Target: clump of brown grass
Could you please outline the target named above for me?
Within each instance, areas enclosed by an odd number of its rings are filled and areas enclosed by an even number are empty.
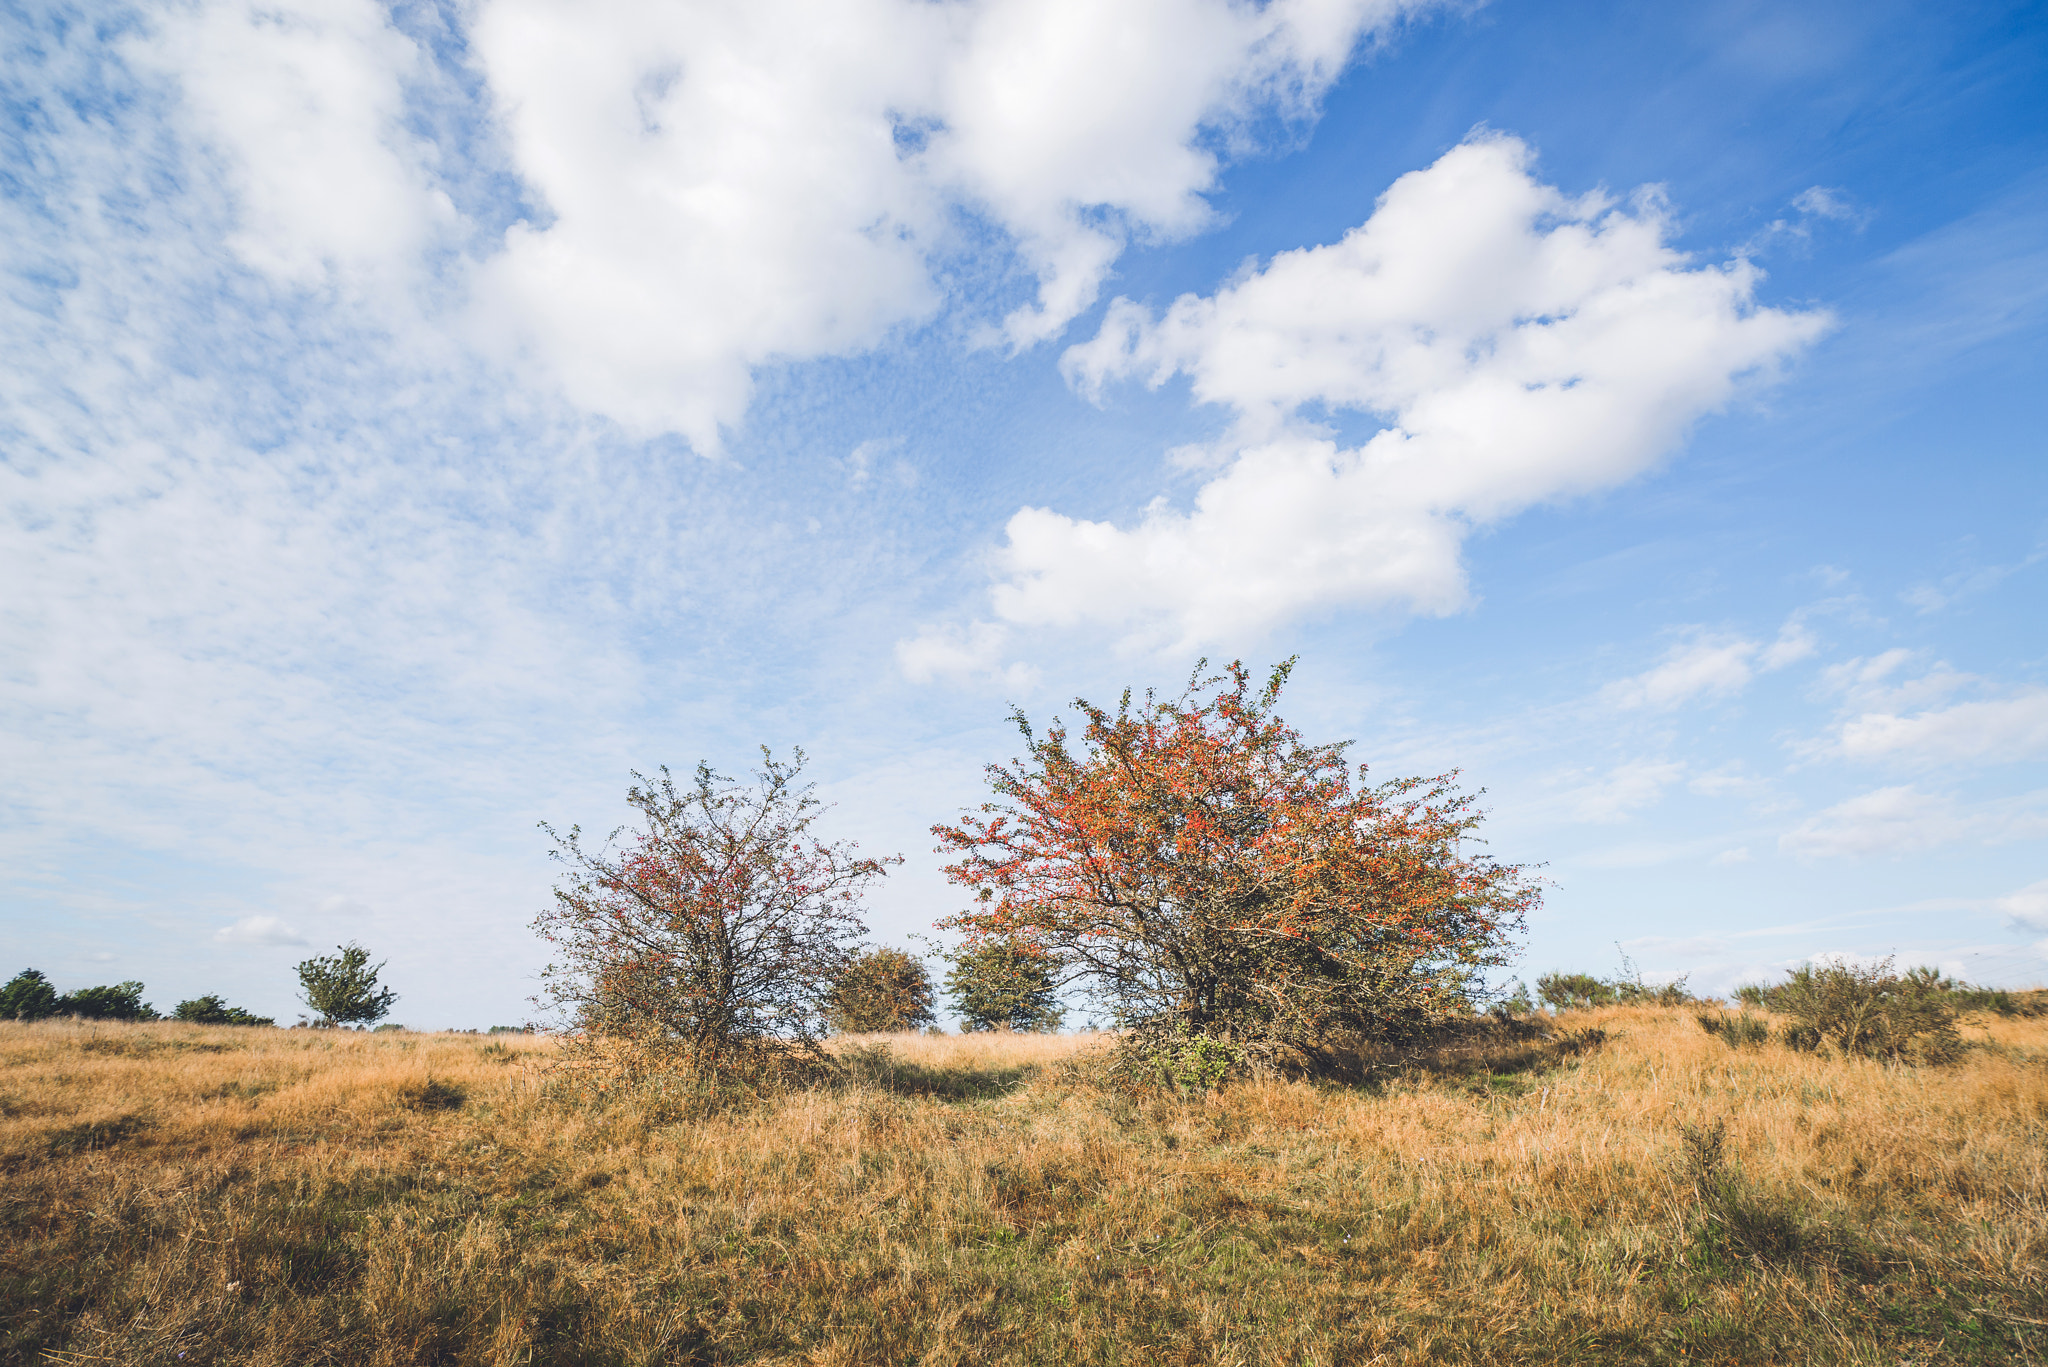
[[[1189,1099],[1102,1082],[1099,1037],[1005,1035],[844,1038],[829,1078],[681,1121],[645,1096],[570,1104],[545,1085],[553,1040],[58,1023],[0,1026],[0,1361],[247,1363],[1228,1363],[2037,1360],[2048,1336],[2048,1020],[1984,1015],[1964,1022],[1977,1046],[1941,1070],[1762,1046],[1730,1051],[1679,1009],[1636,1007],[1574,1013],[1566,1023],[1443,1038],[1364,1060],[1358,1083],[1254,1080]]]

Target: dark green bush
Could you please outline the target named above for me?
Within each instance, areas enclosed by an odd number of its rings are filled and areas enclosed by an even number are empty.
[[[2038,989],[2017,991],[1970,986],[1965,984],[1950,984],[1949,999],[1957,1011],[1986,1010],[2007,1018],[2033,1018],[2048,1014],[2048,990]]]
[[[45,1018],[57,1014],[60,1000],[58,993],[42,973],[31,968],[24,970],[0,989],[0,1019],[31,1021]]]
[[[180,1003],[174,1009],[172,1018],[182,1022],[209,1025],[274,1026],[274,1019],[257,1016],[242,1008],[227,1005],[219,995],[210,994]]]
[[[1939,976],[1938,970],[1925,967],[1911,971],[1929,982],[1955,1012],[1985,1010],[2006,1017],[2033,1018],[2048,1014],[2048,988],[2015,990],[1976,986]],[[1788,992],[1797,990],[1792,981],[1774,985],[1749,984],[1737,988],[1736,997],[1746,1005],[1779,1012],[1787,1011]]]
[[[1937,1063],[1953,1059],[1963,1046],[1955,1028],[1957,985],[1927,966],[1896,973],[1892,957],[1863,967],[1841,962],[1801,966],[1776,986],[1741,989],[1741,999],[1793,1018],[1782,1037],[1792,1047],[1813,1048],[1825,1043],[1845,1055]]]
[[[1766,1042],[1770,1034],[1769,1023],[1762,1018],[1745,1010],[1734,1015],[1718,1011],[1700,1012],[1696,1018],[1703,1029],[1720,1038],[1732,1048],[1756,1047]]]
[[[1555,973],[1543,975],[1537,981],[1538,997],[1558,1011],[1618,1005],[1681,1006],[1698,1000],[1687,989],[1687,978],[1683,975],[1667,985],[1653,986],[1644,982],[1633,961],[1625,953],[1622,957],[1622,972],[1614,978],[1604,979],[1581,973]]]
[[[106,1019],[128,1021],[153,1021],[161,1019],[160,1013],[140,999],[145,986],[140,982],[130,980],[117,985],[85,988],[65,995],[58,1001],[57,1014],[67,1014],[93,1019]]]

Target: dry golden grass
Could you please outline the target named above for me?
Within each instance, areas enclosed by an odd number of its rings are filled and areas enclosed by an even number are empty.
[[[904,1363],[1913,1362],[2040,1360],[2048,1329],[2048,1022],[1973,1018],[1965,1033],[1982,1043],[1954,1067],[1922,1070],[1720,1043],[1680,1010],[1618,1009],[1563,1017],[1552,1040],[1496,1040],[1390,1062],[1367,1087],[1247,1083],[1197,1101],[1125,1094],[1090,1082],[1087,1039],[1007,1036],[861,1039],[853,1079],[674,1124],[629,1098],[581,1105],[550,1093],[545,1039],[63,1024],[0,1025],[0,1360],[15,1363]],[[1691,1170],[1684,1141],[1724,1124],[1729,1164],[1716,1177]]]

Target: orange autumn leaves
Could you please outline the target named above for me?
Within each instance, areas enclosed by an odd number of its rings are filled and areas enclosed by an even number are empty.
[[[948,876],[978,894],[976,907],[943,923],[973,939],[999,936],[1044,954],[1109,1001],[1121,1022],[1141,1032],[1224,1038],[1252,1055],[1308,1061],[1351,1038],[1383,1038],[1468,1006],[1474,972],[1500,962],[1539,894],[1525,867],[1498,863],[1471,848],[1481,815],[1448,775],[1369,785],[1345,763],[1342,745],[1309,745],[1274,712],[1291,660],[1256,691],[1239,663],[1168,701],[1122,699],[1115,712],[1076,700],[1087,722],[1077,747],[1063,724],[1038,737],[1020,712],[1027,757],[989,770],[997,801],[933,831],[956,860]]]

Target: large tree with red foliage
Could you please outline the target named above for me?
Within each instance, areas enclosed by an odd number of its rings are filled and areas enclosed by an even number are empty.
[[[1366,784],[1364,765],[1352,772],[1341,744],[1309,745],[1274,712],[1291,660],[1255,689],[1240,663],[1215,678],[1194,677],[1181,698],[1135,703],[1127,691],[1114,712],[1076,699],[1087,725],[1077,747],[1063,723],[1039,737],[1019,711],[1027,756],[988,770],[996,800],[933,832],[957,859],[946,873],[978,896],[974,908],[944,923],[970,939],[1012,938],[1044,952],[1109,1001],[1121,1022],[1143,1037],[1199,1037],[1226,1043],[1255,1060],[1313,1062],[1335,1044],[1389,1038],[1432,1019],[1468,1010],[1475,971],[1501,963],[1539,893],[1526,867],[1498,863],[1472,848],[1482,815],[1449,775]]]

